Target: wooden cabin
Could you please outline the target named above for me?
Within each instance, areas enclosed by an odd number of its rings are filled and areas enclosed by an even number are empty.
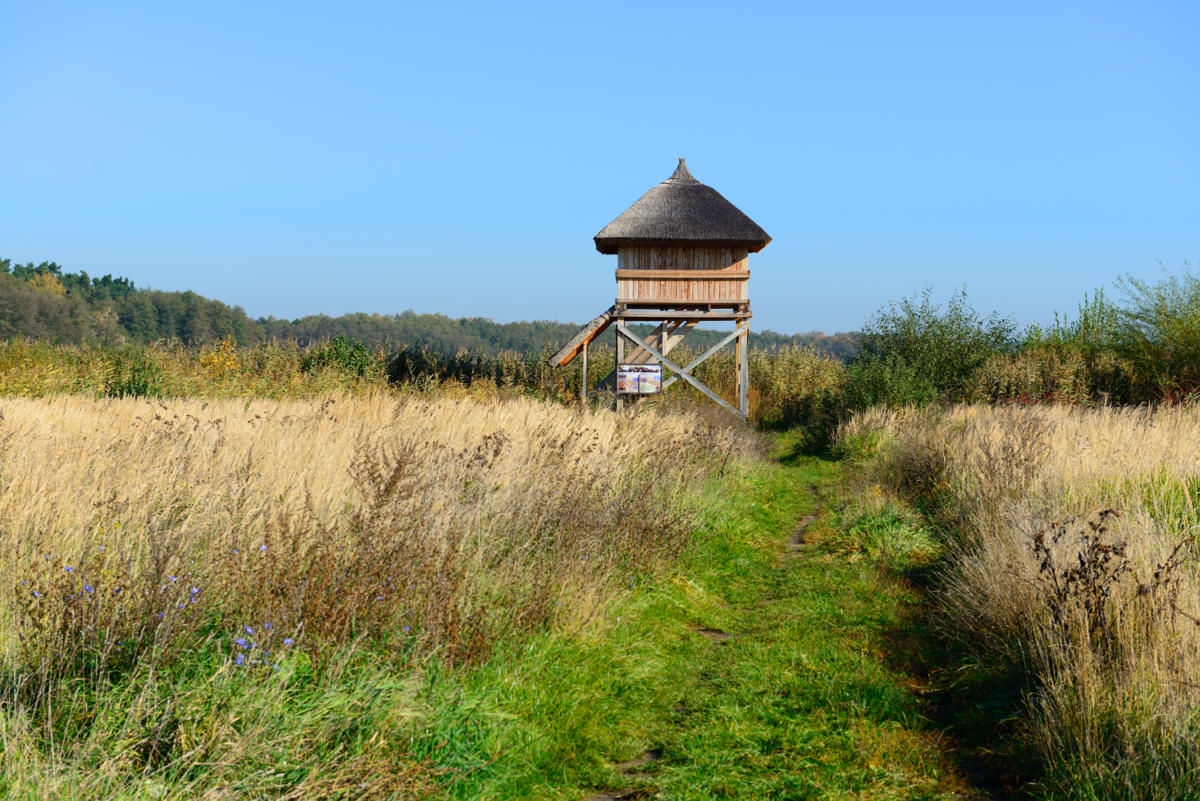
[[[680,309],[749,308],[748,254],[758,252],[772,240],[767,233],[717,191],[692,177],[683,158],[670,178],[651,189],[593,238],[599,253],[616,254],[617,307],[647,307]]]
[[[748,417],[748,341],[750,312],[748,254],[760,251],[772,237],[714,189],[693,178],[682,157],[670,178],[652,188],[593,238],[598,252],[616,256],[617,295],[614,305],[583,327],[549,362],[562,367],[582,353],[584,366],[580,395],[585,401],[588,395],[587,346],[611,325],[616,327],[616,365],[602,385],[609,386],[623,369],[633,370],[635,365],[660,365],[676,374],[660,384],[664,390],[679,378],[735,414]],[[731,342],[736,345],[736,407],[700,382],[691,372],[712,354]],[[674,363],[668,355],[700,321],[733,321],[736,330],[685,367]],[[659,322],[653,333],[644,339],[626,324]],[[618,381],[616,404],[620,409],[622,390]]]

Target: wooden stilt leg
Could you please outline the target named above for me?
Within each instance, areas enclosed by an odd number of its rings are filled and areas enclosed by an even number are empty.
[[[583,404],[587,404],[588,394],[588,344],[585,344],[581,352],[581,371],[580,399]]]
[[[749,409],[749,361],[748,338],[749,330],[748,321],[743,320],[738,322],[739,335],[737,341],[737,365],[738,375],[737,380],[739,409],[742,415],[748,419]]]
[[[624,359],[625,343],[625,339],[618,326],[616,330],[614,377],[614,389],[619,391],[619,368]],[[615,405],[618,412],[622,411],[623,405],[623,400],[619,392],[616,395],[616,400]]]

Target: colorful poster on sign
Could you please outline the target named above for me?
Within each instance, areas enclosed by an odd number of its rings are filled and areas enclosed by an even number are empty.
[[[635,395],[660,393],[662,389],[662,364],[620,364],[617,370],[617,394]]]

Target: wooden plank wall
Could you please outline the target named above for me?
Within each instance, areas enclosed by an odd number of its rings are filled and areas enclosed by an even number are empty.
[[[621,300],[647,303],[656,301],[705,303],[710,302],[748,301],[748,261],[746,248],[726,247],[648,245],[618,247],[617,297]],[[622,276],[620,272],[629,270],[648,271],[663,271],[663,278],[657,280],[643,276]],[[686,276],[686,271],[704,271],[704,275],[691,278]],[[725,277],[713,273],[730,274]]]

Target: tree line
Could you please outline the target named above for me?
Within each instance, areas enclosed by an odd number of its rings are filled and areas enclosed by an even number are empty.
[[[359,341],[373,349],[417,348],[444,356],[464,352],[488,359],[503,353],[534,354],[555,350],[576,332],[577,325],[548,321],[499,323],[483,318],[453,318],[438,314],[418,314],[410,310],[397,314],[354,313],[340,316],[312,315],[292,320],[270,317],[250,318],[243,309],[187,291],[169,292],[138,288],[129,278],[66,272],[56,262],[13,264],[11,259],[0,259],[0,340],[24,339],[62,344],[96,343],[110,345],[173,342],[196,348],[228,339],[243,347],[266,342],[294,342],[304,347],[340,337]],[[828,336],[820,332],[790,335],[766,331],[751,333],[751,348],[772,351],[801,344],[841,360],[854,352],[855,338],[847,332]],[[723,332],[698,330],[688,336],[697,348],[715,344]]]

